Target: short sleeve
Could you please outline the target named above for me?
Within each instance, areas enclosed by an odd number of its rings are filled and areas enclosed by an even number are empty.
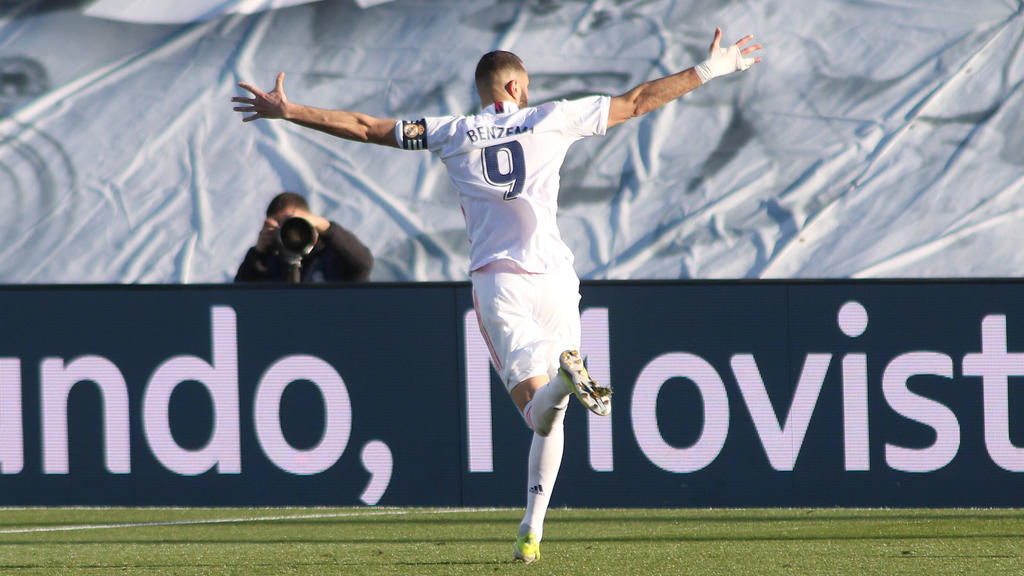
[[[610,96],[593,96],[574,100],[566,101],[562,103],[567,132],[575,136],[582,137],[605,134],[607,130],[610,105]]]

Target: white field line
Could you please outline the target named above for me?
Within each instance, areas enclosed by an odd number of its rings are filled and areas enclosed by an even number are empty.
[[[161,521],[130,523],[96,524],[0,529],[0,535],[110,529],[200,525],[298,520],[355,517],[390,516],[416,514],[441,514],[486,512],[503,510],[499,508],[469,508],[465,509],[452,509],[421,511],[399,510],[381,510],[329,513],[223,518],[218,518],[174,521]]]

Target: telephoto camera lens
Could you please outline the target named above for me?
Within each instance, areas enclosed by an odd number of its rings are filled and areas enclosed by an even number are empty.
[[[315,229],[309,221],[300,217],[293,217],[286,220],[281,224],[279,232],[282,247],[288,252],[295,254],[305,255],[311,251],[317,240],[317,234]]]

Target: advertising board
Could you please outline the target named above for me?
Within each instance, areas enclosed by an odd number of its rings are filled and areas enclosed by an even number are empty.
[[[45,286],[0,288],[0,505],[318,505],[521,506],[530,433],[490,367],[465,283],[272,287],[210,286]],[[1019,506],[1024,470],[1024,412],[1018,384],[1024,376],[1024,308],[1020,281],[986,281],[829,281],[584,282],[582,289],[583,350],[593,377],[614,386],[613,415],[600,419],[573,403],[566,418],[566,451],[552,506]]]

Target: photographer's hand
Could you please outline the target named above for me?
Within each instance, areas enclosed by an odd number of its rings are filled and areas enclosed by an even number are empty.
[[[319,234],[324,234],[330,226],[330,221],[323,217],[311,213],[302,209],[296,208],[292,214],[295,217],[300,217],[310,222]]]
[[[273,253],[276,249],[277,236],[279,225],[277,221],[271,218],[267,218],[264,222],[259,235],[255,248],[259,252],[264,254]]]

